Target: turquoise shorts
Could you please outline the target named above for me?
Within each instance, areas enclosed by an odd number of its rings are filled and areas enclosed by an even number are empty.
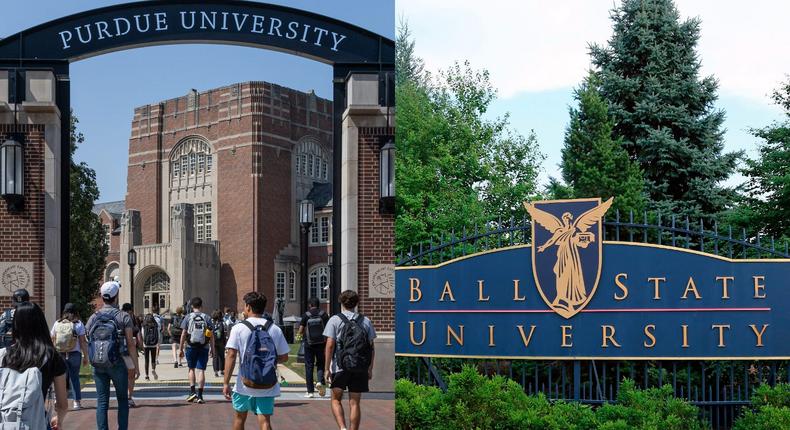
[[[235,411],[240,412],[251,412],[256,415],[273,415],[274,405],[274,397],[253,397],[233,392],[232,395],[232,404]]]

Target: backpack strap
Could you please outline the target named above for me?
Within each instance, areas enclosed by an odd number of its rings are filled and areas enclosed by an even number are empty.
[[[263,326],[263,329],[268,332],[269,328],[273,325],[273,321],[271,320],[266,320],[266,321]]]
[[[252,325],[249,321],[245,320],[241,322],[244,325],[252,332],[256,331],[255,330],[255,326]]]
[[[350,321],[342,312],[338,314],[338,316],[344,324],[348,324]]]

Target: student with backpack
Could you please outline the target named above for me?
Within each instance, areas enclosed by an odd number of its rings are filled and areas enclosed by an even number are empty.
[[[174,363],[174,368],[177,368],[181,366],[181,358],[178,352],[182,331],[181,326],[184,316],[184,308],[179,306],[176,309],[175,313],[171,315],[170,323],[168,325],[168,332],[170,335],[171,347]]]
[[[10,346],[13,341],[13,337],[12,332],[15,308],[18,304],[29,302],[30,297],[28,291],[25,289],[16,289],[12,295],[12,307],[4,311],[0,316],[0,348],[6,347]]]
[[[155,317],[155,314],[149,313],[142,319],[142,335],[144,350],[145,374],[145,380],[150,382],[149,373],[149,364],[152,369],[154,380],[158,380],[158,376],[156,372],[157,358],[158,347],[161,341],[161,335],[160,326]]]
[[[127,430],[129,414],[128,379],[127,367],[123,356],[137,357],[136,342],[133,333],[133,323],[130,315],[118,309],[117,304],[117,298],[120,286],[117,282],[111,281],[103,284],[99,290],[104,305],[96,311],[89,319],[86,325],[89,344],[89,359],[93,368],[93,375],[95,383],[97,400],[96,420],[98,430],[109,430],[108,419],[108,414],[110,390],[110,381],[114,386],[117,399],[117,417],[119,430]],[[131,360],[134,366],[133,373],[135,380],[139,375],[139,369],[137,365],[137,360]]]
[[[73,391],[73,396],[74,400],[73,409],[77,410],[81,409],[81,391],[79,374],[81,365],[88,365],[88,346],[86,336],[86,330],[73,303],[67,303],[64,307],[62,317],[56,321],[52,328],[50,333],[57,352],[60,353],[67,365],[68,381]]]
[[[43,312],[38,305],[29,301],[17,304],[13,324],[13,344],[6,348],[0,349],[0,428],[42,429],[62,427],[68,409],[66,381],[66,364],[54,347]],[[47,394],[53,385],[55,396],[55,413],[48,416],[45,405]]]
[[[205,383],[205,371],[209,358],[214,352],[214,344],[211,340],[213,327],[209,316],[201,311],[202,301],[201,297],[196,297],[191,300],[192,312],[185,317],[181,325],[182,331],[180,341],[180,355],[186,358],[188,369],[188,377],[190,385],[190,393],[187,397],[187,402],[204,403],[203,394]],[[195,390],[196,379],[199,386],[197,393]]]
[[[162,316],[159,314],[160,310],[159,306],[157,304],[153,304],[151,308],[151,312],[158,326],[159,342],[156,347],[156,357],[155,361],[156,365],[160,365],[159,364],[158,356],[159,357],[161,353],[160,347],[163,340],[163,326],[164,322]],[[155,377],[156,380],[156,374]]]
[[[243,430],[249,411],[256,415],[260,430],[268,430],[272,429],[270,420],[274,410],[274,398],[280,396],[280,388],[277,372],[277,364],[287,362],[290,349],[280,328],[273,324],[273,320],[263,318],[267,300],[265,296],[257,292],[249,292],[243,297],[246,318],[241,322],[233,326],[226,344],[226,350],[223,394],[227,400],[231,400],[235,412],[233,430]],[[232,391],[230,383],[238,354],[241,354],[239,371]]]
[[[326,390],[324,383],[325,353],[326,338],[323,333],[329,318],[323,310],[319,309],[320,303],[317,297],[311,297],[309,300],[309,309],[302,317],[298,331],[297,338],[304,338],[304,352],[305,370],[307,390],[305,397],[310,398],[314,397],[314,392],[317,388],[320,397],[324,397]],[[315,365],[317,373],[317,383],[313,385],[313,369]]]
[[[223,321],[223,313],[219,310],[215,310],[212,314],[212,316],[214,351],[212,364],[214,371],[214,376],[219,378],[220,374],[224,376],[225,358],[225,343],[226,343],[229,331]]]
[[[133,397],[136,379],[139,377],[139,355],[133,355],[128,354],[123,356],[123,359],[127,368],[128,386],[128,402],[130,407],[137,407]],[[138,354],[143,351],[144,346],[141,331],[142,319],[134,314],[131,303],[123,303],[121,310],[129,315],[133,324],[133,338]]]
[[[373,365],[375,356],[374,345],[376,333],[370,320],[361,314],[354,312],[359,303],[359,296],[355,291],[347,290],[340,294],[339,298],[342,308],[341,313],[333,316],[329,319],[324,334],[327,338],[327,342],[325,351],[326,373],[330,375],[332,411],[340,430],[356,430],[360,429],[361,413],[361,394],[369,391],[368,382],[372,377]],[[346,389],[349,393],[350,413],[350,426],[346,428],[344,412],[342,404],[343,394]]]

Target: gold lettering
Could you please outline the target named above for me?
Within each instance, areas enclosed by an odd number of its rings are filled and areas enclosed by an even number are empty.
[[[682,346],[683,348],[687,348],[689,347],[688,342],[688,326],[686,325],[682,325],[682,337],[683,335]]]
[[[765,288],[765,284],[759,282],[765,280],[765,276],[753,276],[754,286],[754,298],[764,299],[766,296],[764,292]],[[761,289],[763,292],[761,295],[759,292]]]
[[[422,293],[420,287],[420,278],[409,278],[410,292],[410,302],[415,302],[420,301],[422,297]],[[415,293],[418,294],[415,299]]]
[[[718,329],[719,333],[719,340],[718,347],[722,348],[725,347],[724,338],[724,329],[730,329],[730,325],[728,324],[713,324],[711,328],[714,329]]]
[[[494,325],[490,325],[488,326],[489,330],[489,347],[494,347],[496,346],[494,340],[494,330],[495,326]]]
[[[459,345],[462,346],[464,345],[464,325],[459,325],[460,336],[452,327],[448,325],[447,328],[447,341],[446,346],[451,346],[451,335]]]
[[[728,299],[730,298],[728,294],[728,282],[730,281],[734,281],[734,277],[730,276],[719,276],[715,278],[717,281],[721,280],[722,282],[722,299]]]
[[[751,324],[750,326],[757,338],[757,341],[756,346],[759,347],[763,347],[762,337],[766,329],[769,325],[770,324],[763,324],[762,328],[758,333],[756,326],[757,325]]]
[[[485,296],[485,298],[483,294],[484,285],[484,281],[482,280],[478,280],[478,284],[479,294],[478,300],[482,302],[483,301],[489,301],[490,297],[491,296]]]
[[[572,334],[567,331],[572,329],[572,325],[563,325],[561,326],[562,332],[562,342],[561,347],[572,347],[572,342],[567,344],[567,340],[571,340]]]
[[[422,332],[421,339],[419,342],[416,341],[414,333],[414,321],[409,321],[410,339],[411,343],[416,346],[420,346],[423,345],[426,339],[426,327],[427,321],[421,321]]]
[[[644,334],[652,341],[649,345],[647,341],[643,342],[643,345],[647,348],[653,348],[656,344],[656,339],[652,331],[651,330],[655,331],[655,325],[651,324],[644,326]]]
[[[602,347],[605,348],[609,346],[608,342],[611,341],[613,345],[619,348],[621,345],[614,340],[615,331],[615,327],[610,325],[602,325]]]
[[[662,277],[660,278],[648,278],[648,282],[654,282],[654,300],[659,300],[660,298],[660,282],[665,282],[666,278]]]
[[[449,281],[446,281],[444,288],[439,301],[444,301],[446,295],[450,297],[450,301],[455,301],[450,285]]]
[[[519,296],[519,284],[520,280],[516,279],[514,281],[513,279],[514,287],[514,301],[525,301],[527,297],[523,296]]]
[[[521,325],[517,325],[518,329],[525,347],[528,347],[536,327],[535,325],[531,325],[529,335],[525,335],[524,327]]]
[[[688,281],[686,289],[681,299],[687,299],[687,296],[690,290],[693,292],[696,299],[700,301],[701,297],[696,287],[693,277],[689,277],[689,281]]]
[[[616,292],[614,295],[615,300],[624,300],[628,295],[628,288],[620,279],[622,278],[627,280],[628,277],[626,273],[620,273],[615,276],[615,282],[616,286],[622,290],[623,294],[619,297]]]

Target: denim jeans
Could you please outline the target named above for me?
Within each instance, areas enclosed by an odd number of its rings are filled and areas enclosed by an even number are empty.
[[[79,376],[81,361],[81,353],[79,352],[73,351],[63,355],[67,365],[67,377],[73,391],[73,397],[75,401],[81,401],[81,390]]]
[[[105,369],[100,369],[94,368],[93,373],[95,382],[97,401],[96,421],[98,430],[109,430],[108,417],[110,386],[111,380],[115,389],[118,405],[118,430],[128,430],[129,407],[128,402],[128,376],[127,369],[123,360],[119,360],[113,367]]]
[[[306,378],[307,392],[312,393],[314,392],[313,375],[313,367],[316,366],[318,383],[324,384],[325,348],[325,344],[311,345],[305,343],[304,355],[305,365],[305,374]]]

